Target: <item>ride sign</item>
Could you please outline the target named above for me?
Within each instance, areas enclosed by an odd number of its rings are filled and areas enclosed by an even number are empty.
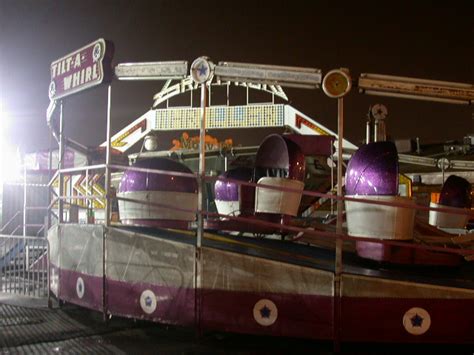
[[[110,81],[112,78],[113,71],[111,65],[114,49],[113,43],[103,39],[99,39],[51,63],[51,80],[49,88],[49,96],[51,100],[58,99]]]

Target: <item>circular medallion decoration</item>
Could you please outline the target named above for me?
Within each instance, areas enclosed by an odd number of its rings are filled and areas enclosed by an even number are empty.
[[[441,170],[446,170],[450,168],[451,166],[450,160],[446,158],[439,158],[437,162],[437,167]]]
[[[371,107],[371,114],[374,119],[378,120],[382,120],[386,118],[388,114],[388,111],[386,107],[382,104],[376,104]]]
[[[403,326],[407,332],[413,335],[421,335],[427,332],[431,325],[431,318],[429,314],[425,309],[417,307],[413,307],[406,312],[403,317]]]
[[[54,81],[51,81],[49,86],[48,95],[49,93],[49,98],[52,99],[56,93],[56,86]]]
[[[151,314],[156,310],[157,306],[157,301],[156,296],[153,291],[147,289],[143,291],[140,297],[140,305],[143,311],[148,314]]]
[[[209,61],[207,57],[200,57],[195,60],[194,61],[191,66],[190,73],[193,80],[197,83],[202,84],[206,82],[211,78],[213,73],[212,72],[211,62]]]
[[[325,76],[323,80],[322,87],[326,95],[332,98],[339,98],[345,96],[351,89],[352,84],[351,82],[351,78],[346,70],[336,69],[328,72]]]
[[[94,46],[92,54],[94,63],[95,62],[99,60],[102,54],[102,48],[100,43],[98,43]]]
[[[253,311],[253,315],[255,320],[259,325],[264,326],[269,326],[275,323],[277,319],[278,315],[278,310],[274,302],[268,299],[260,299],[254,306]]]
[[[83,298],[85,291],[85,287],[83,279],[80,277],[78,277],[76,284],[76,290],[77,296],[81,299]]]

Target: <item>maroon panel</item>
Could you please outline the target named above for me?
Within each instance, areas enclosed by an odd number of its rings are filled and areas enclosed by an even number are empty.
[[[157,322],[189,326],[193,325],[195,321],[195,294],[194,289],[164,286],[160,286],[147,283],[134,283],[110,280],[107,281],[108,309],[112,314],[136,318],[145,319]],[[150,314],[145,313],[140,305],[140,298],[143,291],[150,290],[157,296],[157,306],[155,311]]]
[[[343,297],[342,302],[342,336],[344,341],[366,341],[418,343],[474,343],[474,313],[470,311],[474,308],[474,299],[407,299],[401,298],[395,299],[353,298]],[[424,308],[430,314],[431,326],[426,333],[419,335],[410,335],[403,326],[403,317],[406,311],[414,307]]]
[[[59,298],[65,301],[94,310],[102,311],[103,296],[102,292],[103,284],[103,277],[93,276],[78,272],[63,269],[59,269]],[[82,298],[79,297],[76,288],[79,276],[83,281],[84,293]]]
[[[320,339],[331,339],[333,332],[332,316],[333,312],[333,302],[331,297],[323,296],[288,294],[257,293],[213,290],[206,289],[202,291],[202,313],[201,318],[203,328],[207,330],[215,330],[264,335],[298,337]],[[255,304],[262,299],[268,299],[274,302],[278,310],[277,320],[272,325],[266,326],[259,325],[254,318],[253,311]]]
[[[332,147],[335,140],[335,136],[319,136],[311,135],[289,134],[284,134],[283,137],[295,143],[299,146],[301,150],[304,155],[320,155],[329,157],[332,153]]]

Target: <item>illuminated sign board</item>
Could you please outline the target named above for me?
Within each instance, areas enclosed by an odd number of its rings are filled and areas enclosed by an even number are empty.
[[[113,73],[111,66],[114,48],[112,43],[103,39],[99,39],[51,63],[51,82],[49,88],[49,96],[51,100],[58,99],[110,81]]]
[[[124,63],[120,64],[115,67],[115,75],[120,80],[154,80],[177,79],[185,78],[187,74],[187,61],[170,61],[168,62],[156,62],[134,63]]]
[[[206,125],[208,129],[256,128],[263,127],[283,127],[285,122],[284,115],[284,105],[279,104],[277,105],[263,105],[241,106],[211,106],[206,109]],[[155,110],[156,114],[154,129],[159,130],[186,130],[199,129],[201,110],[200,108],[170,108]]]

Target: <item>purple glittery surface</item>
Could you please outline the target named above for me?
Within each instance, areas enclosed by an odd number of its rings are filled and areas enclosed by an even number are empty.
[[[358,150],[352,157],[348,164],[345,177],[346,195],[398,195],[398,156],[396,146],[391,142],[376,142],[361,146]]]
[[[450,175],[443,185],[440,195],[439,204],[446,206],[461,208],[471,208],[471,186],[469,182],[465,179],[458,176]]]
[[[217,180],[214,187],[215,195],[215,200],[226,201],[239,201],[239,186],[236,182]],[[224,179],[228,179],[226,178],[250,182],[254,171],[250,168],[241,167],[230,170],[220,175]]]
[[[173,176],[150,172],[143,172],[128,170],[126,170],[122,178],[119,188],[119,192],[142,191],[164,191],[187,192],[193,193],[197,192],[197,180],[193,177]],[[176,161],[165,158],[154,158],[152,159],[145,159],[139,161],[133,166],[139,168],[152,169],[192,174],[192,171],[184,165]]]

